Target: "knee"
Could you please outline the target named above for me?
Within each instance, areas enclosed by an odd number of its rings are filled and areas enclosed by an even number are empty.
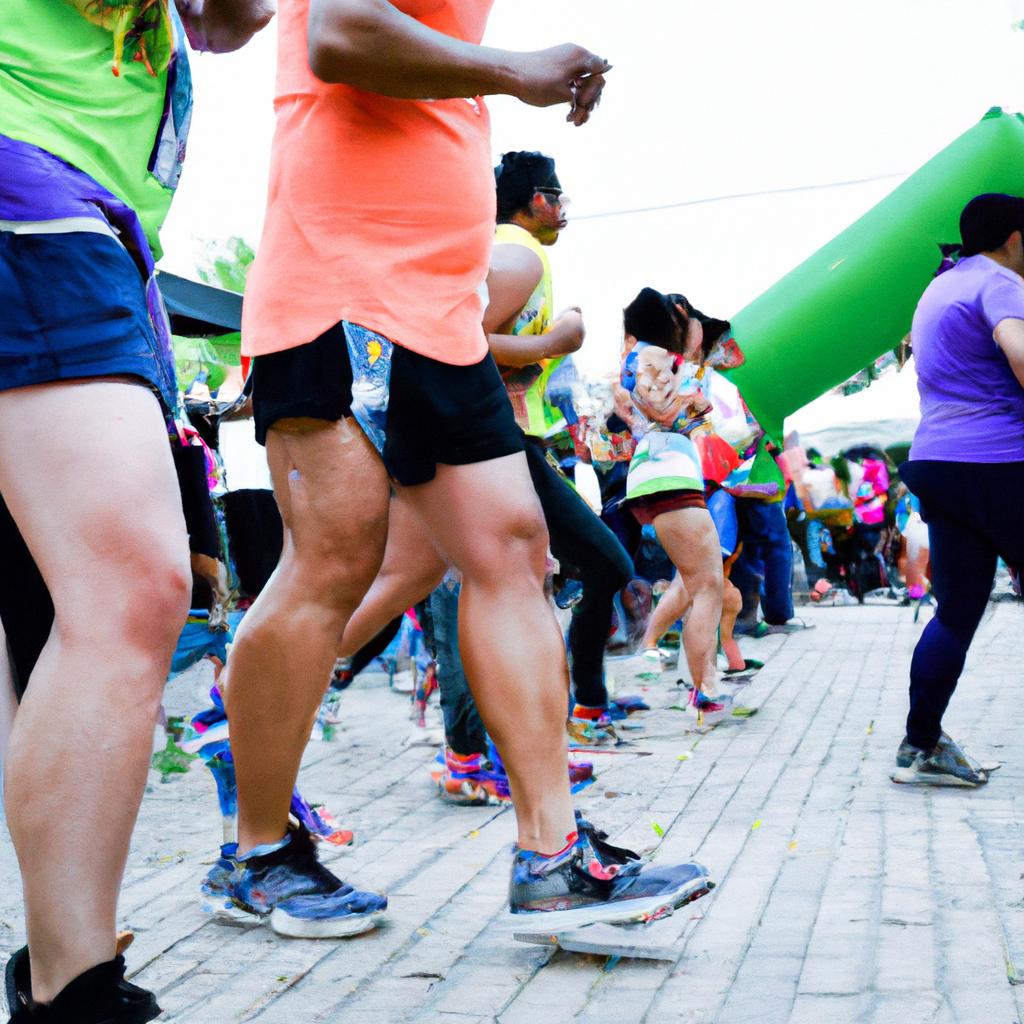
[[[506,511],[500,520],[490,523],[464,551],[458,567],[466,578],[479,582],[489,579],[503,580],[509,583],[522,576],[534,580],[543,578],[545,556],[548,549],[548,531],[539,505],[523,505]]]
[[[742,608],[742,596],[737,588],[726,580],[723,586],[723,613],[730,614],[739,614]]]

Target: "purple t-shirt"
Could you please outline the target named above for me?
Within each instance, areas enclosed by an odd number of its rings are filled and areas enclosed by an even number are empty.
[[[983,255],[967,257],[932,281],[919,303],[913,320],[912,340],[921,404],[921,420],[911,450],[911,459],[987,463],[1024,461],[1024,389],[1017,380],[1006,357],[993,338],[994,329],[1003,319],[1024,319],[1024,278]]]

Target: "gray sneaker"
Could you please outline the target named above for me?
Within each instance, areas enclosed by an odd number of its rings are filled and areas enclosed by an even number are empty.
[[[997,761],[985,762],[979,762],[965,751],[947,734],[943,732],[940,738],[940,745],[947,744],[958,750],[970,766],[979,772],[989,774],[1001,768],[1001,763]],[[897,766],[901,768],[909,768],[918,754],[923,753],[922,749],[912,746],[905,736],[899,747],[896,758]]]
[[[912,747],[904,741],[900,748],[900,755],[905,757],[908,751],[915,751],[909,766],[898,766],[890,776],[893,782],[901,784],[964,787],[975,788],[988,782],[988,774],[978,767],[977,763],[968,758],[952,739],[943,734],[935,748],[929,752]]]

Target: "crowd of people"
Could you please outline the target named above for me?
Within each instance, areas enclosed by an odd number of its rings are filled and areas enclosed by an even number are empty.
[[[345,683],[387,645],[408,609],[418,607],[446,723],[439,792],[453,802],[510,802],[517,818],[507,921],[518,930],[554,933],[588,924],[648,921],[702,896],[714,885],[703,864],[654,862],[620,846],[573,808],[572,789],[593,772],[579,752],[616,741],[616,725],[643,703],[608,692],[605,661],[611,638],[660,664],[663,636],[680,621],[691,713],[701,722],[729,713],[730,683],[759,669],[736,639],[793,627],[791,520],[803,523],[807,559],[825,582],[863,595],[871,579],[859,568],[877,555],[895,467],[870,450],[822,467],[796,444],[775,448],[726,374],[744,360],[728,322],[705,314],[684,294],[645,289],[624,299],[622,360],[604,385],[583,386],[571,365],[587,334],[579,308],[557,314],[548,249],[567,225],[566,196],[550,156],[507,152],[492,174],[486,95],[507,94],[534,106],[564,105],[577,128],[596,112],[610,63],[575,44],[525,54],[480,46],[491,4],[457,0],[281,0],[276,119],[265,230],[248,280],[241,327],[256,440],[265,446],[280,523],[279,561],[237,623],[229,655],[220,636],[215,706],[195,718],[193,739],[214,771],[232,831],[200,890],[214,915],[271,926],[281,936],[339,938],[374,928],[388,900],[342,881],[319,860],[316,837],[348,838],[296,794],[300,761],[317,719],[343,713]],[[192,99],[186,49],[234,51],[274,17],[273,0],[160,0],[136,4],[7,0],[0,15],[0,295],[7,311],[0,338],[0,491],[11,566],[0,607],[11,656],[4,669],[20,699],[6,750],[5,803],[24,886],[28,943],[6,965],[7,998],[14,1023],[135,1024],[160,1015],[154,995],[128,982],[116,931],[117,895],[145,782],[160,694],[182,636],[195,571],[208,582],[207,632],[221,634],[226,555],[208,490],[183,495],[182,450],[198,448],[175,385],[168,324],[154,276],[160,229],[180,173]],[[926,408],[905,477],[922,503],[905,514],[928,522],[937,610],[915,654],[907,736],[898,753],[899,781],[985,783],[989,774],[941,731],[941,720],[989,592],[997,558],[1024,563],[1008,488],[1024,488],[1024,213],[1021,199],[983,197],[964,213],[964,257],[927,292],[913,329]],[[600,514],[572,486],[574,464],[592,463],[602,491]],[[967,530],[945,498],[966,471],[976,498]],[[919,539],[904,557],[925,587]],[[45,743],[58,773],[39,773],[36,752]],[[572,612],[565,641],[550,599]],[[948,369],[967,350],[977,374]],[[964,421],[951,448],[947,418]]]

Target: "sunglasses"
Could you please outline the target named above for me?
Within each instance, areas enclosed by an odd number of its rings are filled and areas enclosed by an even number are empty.
[[[563,206],[567,206],[570,200],[561,189],[553,187],[538,187],[534,189],[535,194],[539,194],[552,201],[559,203]]]

